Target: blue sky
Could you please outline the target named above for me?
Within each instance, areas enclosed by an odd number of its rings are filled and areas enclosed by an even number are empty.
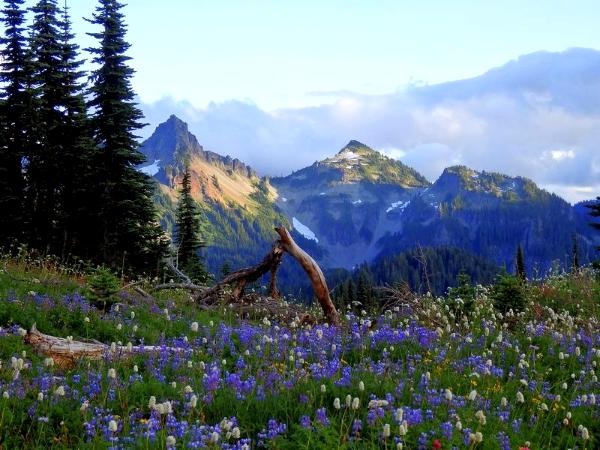
[[[572,47],[600,48],[600,2],[593,0],[505,0],[501,1],[453,0],[390,1],[340,0],[267,1],[229,0],[130,0],[124,9],[129,27],[132,62],[138,72],[133,84],[142,101],[150,102],[166,96],[188,100],[198,107],[231,99],[252,101],[266,110],[327,102],[331,97],[322,93],[349,91],[367,94],[385,94],[415,83],[434,83],[472,77],[524,54],[540,50],[560,51]],[[70,0],[70,4],[79,37],[91,28],[79,18],[89,16],[95,1]]]
[[[155,126],[174,113],[187,122],[204,148],[239,158],[266,175],[283,175],[338,152],[350,139],[357,139],[416,168],[433,182],[448,165],[463,164],[476,169],[530,177],[541,186],[573,202],[600,196],[600,11],[599,0],[507,0],[499,1],[461,0],[379,1],[333,0],[273,1],[223,0],[130,0],[125,8],[132,67],[138,70],[132,82],[149,125],[141,134],[149,137]],[[96,45],[85,33],[96,29],[81,18],[90,17],[97,1],[69,0],[80,47]]]

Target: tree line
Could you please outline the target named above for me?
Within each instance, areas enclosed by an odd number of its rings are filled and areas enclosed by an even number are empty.
[[[135,103],[131,81],[134,71],[128,64],[127,50],[131,46],[125,41],[126,27],[121,9],[124,5],[115,0],[100,0],[87,22],[96,30],[89,33],[98,44],[84,50],[91,58],[93,69],[89,74],[83,72],[81,50],[75,42],[67,6],[59,7],[56,0],[39,0],[30,8],[26,8],[23,0],[5,0],[1,18],[5,34],[1,37],[0,142],[0,247],[9,250],[23,245],[42,254],[54,254],[66,261],[73,259],[89,261],[128,271],[153,273],[168,249],[168,239],[160,228],[152,200],[154,186],[150,177],[135,168],[146,159],[139,149],[136,132],[144,126],[142,113]]]

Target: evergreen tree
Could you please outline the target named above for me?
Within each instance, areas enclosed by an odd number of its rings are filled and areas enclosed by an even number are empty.
[[[79,59],[79,48],[74,42],[74,35],[71,30],[71,23],[66,3],[62,13],[61,34],[60,38],[61,54],[60,69],[62,74],[63,82],[61,86],[64,109],[60,130],[64,146],[60,171],[62,189],[58,201],[60,208],[59,224],[60,252],[63,257],[70,253],[86,258],[90,257],[88,249],[92,237],[87,232],[93,228],[90,223],[94,216],[94,211],[88,201],[88,194],[95,188],[90,182],[93,178],[93,160],[96,150],[91,132],[84,95],[85,85],[80,81],[84,74],[80,69],[83,61]]]
[[[31,30],[31,39],[30,46],[33,59],[32,85],[37,107],[35,142],[29,147],[27,175],[28,188],[27,193],[27,206],[31,216],[30,244],[35,248],[48,250],[54,254],[57,249],[58,234],[57,223],[60,212],[59,193],[63,190],[61,184],[64,177],[62,173],[65,151],[65,140],[63,123],[66,106],[65,90],[66,74],[62,68],[63,58],[60,13],[55,0],[39,0],[33,8],[34,18]],[[75,174],[67,172],[71,177]]]
[[[578,271],[580,267],[579,260],[579,253],[577,235],[573,233],[573,239],[572,237],[573,242],[572,255],[572,268],[571,268],[574,273]]]
[[[16,241],[22,241],[25,227],[23,162],[28,148],[28,131],[31,126],[31,96],[28,88],[31,77],[31,68],[25,34],[25,17],[24,0],[6,0],[1,19],[6,33],[0,40],[2,47],[0,81],[4,84],[1,92],[0,115],[0,212],[0,247]]]
[[[519,244],[517,249],[516,258],[516,276],[522,281],[526,281],[527,278],[525,266],[524,257],[523,251],[521,245]]]
[[[592,211],[589,212],[591,216],[596,218],[600,218],[600,197],[596,197],[596,202],[585,206]],[[590,223],[590,227],[591,226],[597,230],[600,231],[600,221],[593,221],[591,222]],[[600,246],[596,248],[600,251]]]
[[[208,277],[199,253],[200,248],[205,246],[199,236],[200,222],[196,205],[191,195],[191,182],[189,168],[186,167],[182,181],[181,191],[176,213],[176,228],[177,262],[179,267],[191,277],[194,281],[201,282],[206,282]]]
[[[123,15],[120,11],[124,5],[115,0],[99,0],[99,5],[89,22],[100,27],[99,33],[88,33],[99,41],[99,47],[87,49],[93,54],[93,62],[99,67],[92,73],[89,106],[93,112],[91,118],[95,141],[99,149],[94,162],[96,173],[94,178],[97,188],[90,196],[90,202],[96,201],[98,206],[95,234],[99,238],[96,244],[98,253],[104,262],[115,267],[126,266],[137,271],[155,270],[167,247],[158,223],[152,200],[154,186],[149,176],[137,170],[136,166],[144,162],[146,158],[139,150],[135,132],[143,127],[142,114],[134,102],[134,94],[130,80],[134,72],[127,62],[130,58],[125,54],[130,46],[125,40],[126,28]]]
[[[359,270],[357,285],[356,290],[356,300],[360,302],[365,308],[369,308],[374,306],[373,291],[373,285],[368,267],[365,263]]]

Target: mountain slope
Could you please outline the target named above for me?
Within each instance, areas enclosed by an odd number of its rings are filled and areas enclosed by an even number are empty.
[[[140,169],[155,177],[158,183],[155,199],[159,211],[162,227],[173,233],[174,215],[178,197],[178,191],[186,165],[190,170],[193,197],[200,207],[202,228],[201,233],[207,245],[204,251],[209,269],[214,273],[218,273],[225,262],[234,268],[254,264],[260,260],[269,249],[275,237],[273,227],[281,224],[288,225],[287,219],[274,207],[275,191],[268,181],[257,176],[253,170],[237,159],[204,150],[195,137],[189,132],[187,124],[172,115],[167,121],[159,125],[151,137],[142,144],[141,149],[150,163]]]
[[[276,204],[290,219],[297,230],[316,241],[326,251],[322,262],[325,266],[350,268],[364,261],[373,259],[380,251],[377,241],[384,235],[397,229],[397,222],[394,210],[399,209],[416,193],[429,186],[429,182],[415,170],[356,141],[351,141],[334,156],[297,171],[286,177],[271,179],[278,192]]]
[[[580,260],[587,262],[593,258],[594,252],[593,247],[594,237],[586,222],[574,208],[561,198],[537,187],[531,180],[521,177],[511,177],[496,173],[478,172],[463,166],[454,166],[446,169],[431,187],[414,197],[402,213],[401,229],[381,239],[382,255],[391,255],[414,247],[415,243],[426,246],[448,245],[458,247],[505,265],[512,270],[516,248],[520,244],[524,248],[530,273],[536,270],[543,273],[557,261],[564,267],[570,264],[573,237],[578,236]]]
[[[351,141],[335,155],[284,177],[269,179],[260,177],[249,167],[237,159],[204,150],[182,121],[171,115],[141,147],[150,163],[140,169],[152,174],[157,181],[156,200],[164,229],[172,231],[179,184],[186,165],[191,169],[192,193],[202,212],[202,235],[207,241],[205,253],[210,271],[217,274],[225,262],[233,269],[254,264],[265,255],[275,238],[273,227],[282,224],[292,228],[295,239],[326,269],[340,268],[351,269],[366,262],[374,265],[374,272],[384,271],[397,254],[413,250],[416,246],[458,249],[511,270],[517,245],[523,246],[530,274],[543,273],[557,262],[563,267],[569,267],[574,235],[578,242],[580,263],[585,263],[594,258],[598,238],[587,224],[590,220],[581,204],[573,207],[557,196],[540,189],[529,179],[473,170],[463,166],[448,167],[432,185],[417,172],[398,161],[391,159],[356,141]],[[282,265],[280,279],[287,292],[306,289],[304,277],[299,267],[291,261]],[[436,290],[452,282],[446,275],[436,282]],[[410,273],[404,269],[393,269],[394,274]],[[377,280],[381,282],[398,278],[387,276]]]

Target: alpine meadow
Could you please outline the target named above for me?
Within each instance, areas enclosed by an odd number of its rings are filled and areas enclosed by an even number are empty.
[[[593,0],[532,2],[401,2],[387,1],[221,2],[116,0],[2,0],[0,11],[0,449],[116,449],[427,450],[431,449],[590,450],[600,448],[600,37],[600,5]]]

